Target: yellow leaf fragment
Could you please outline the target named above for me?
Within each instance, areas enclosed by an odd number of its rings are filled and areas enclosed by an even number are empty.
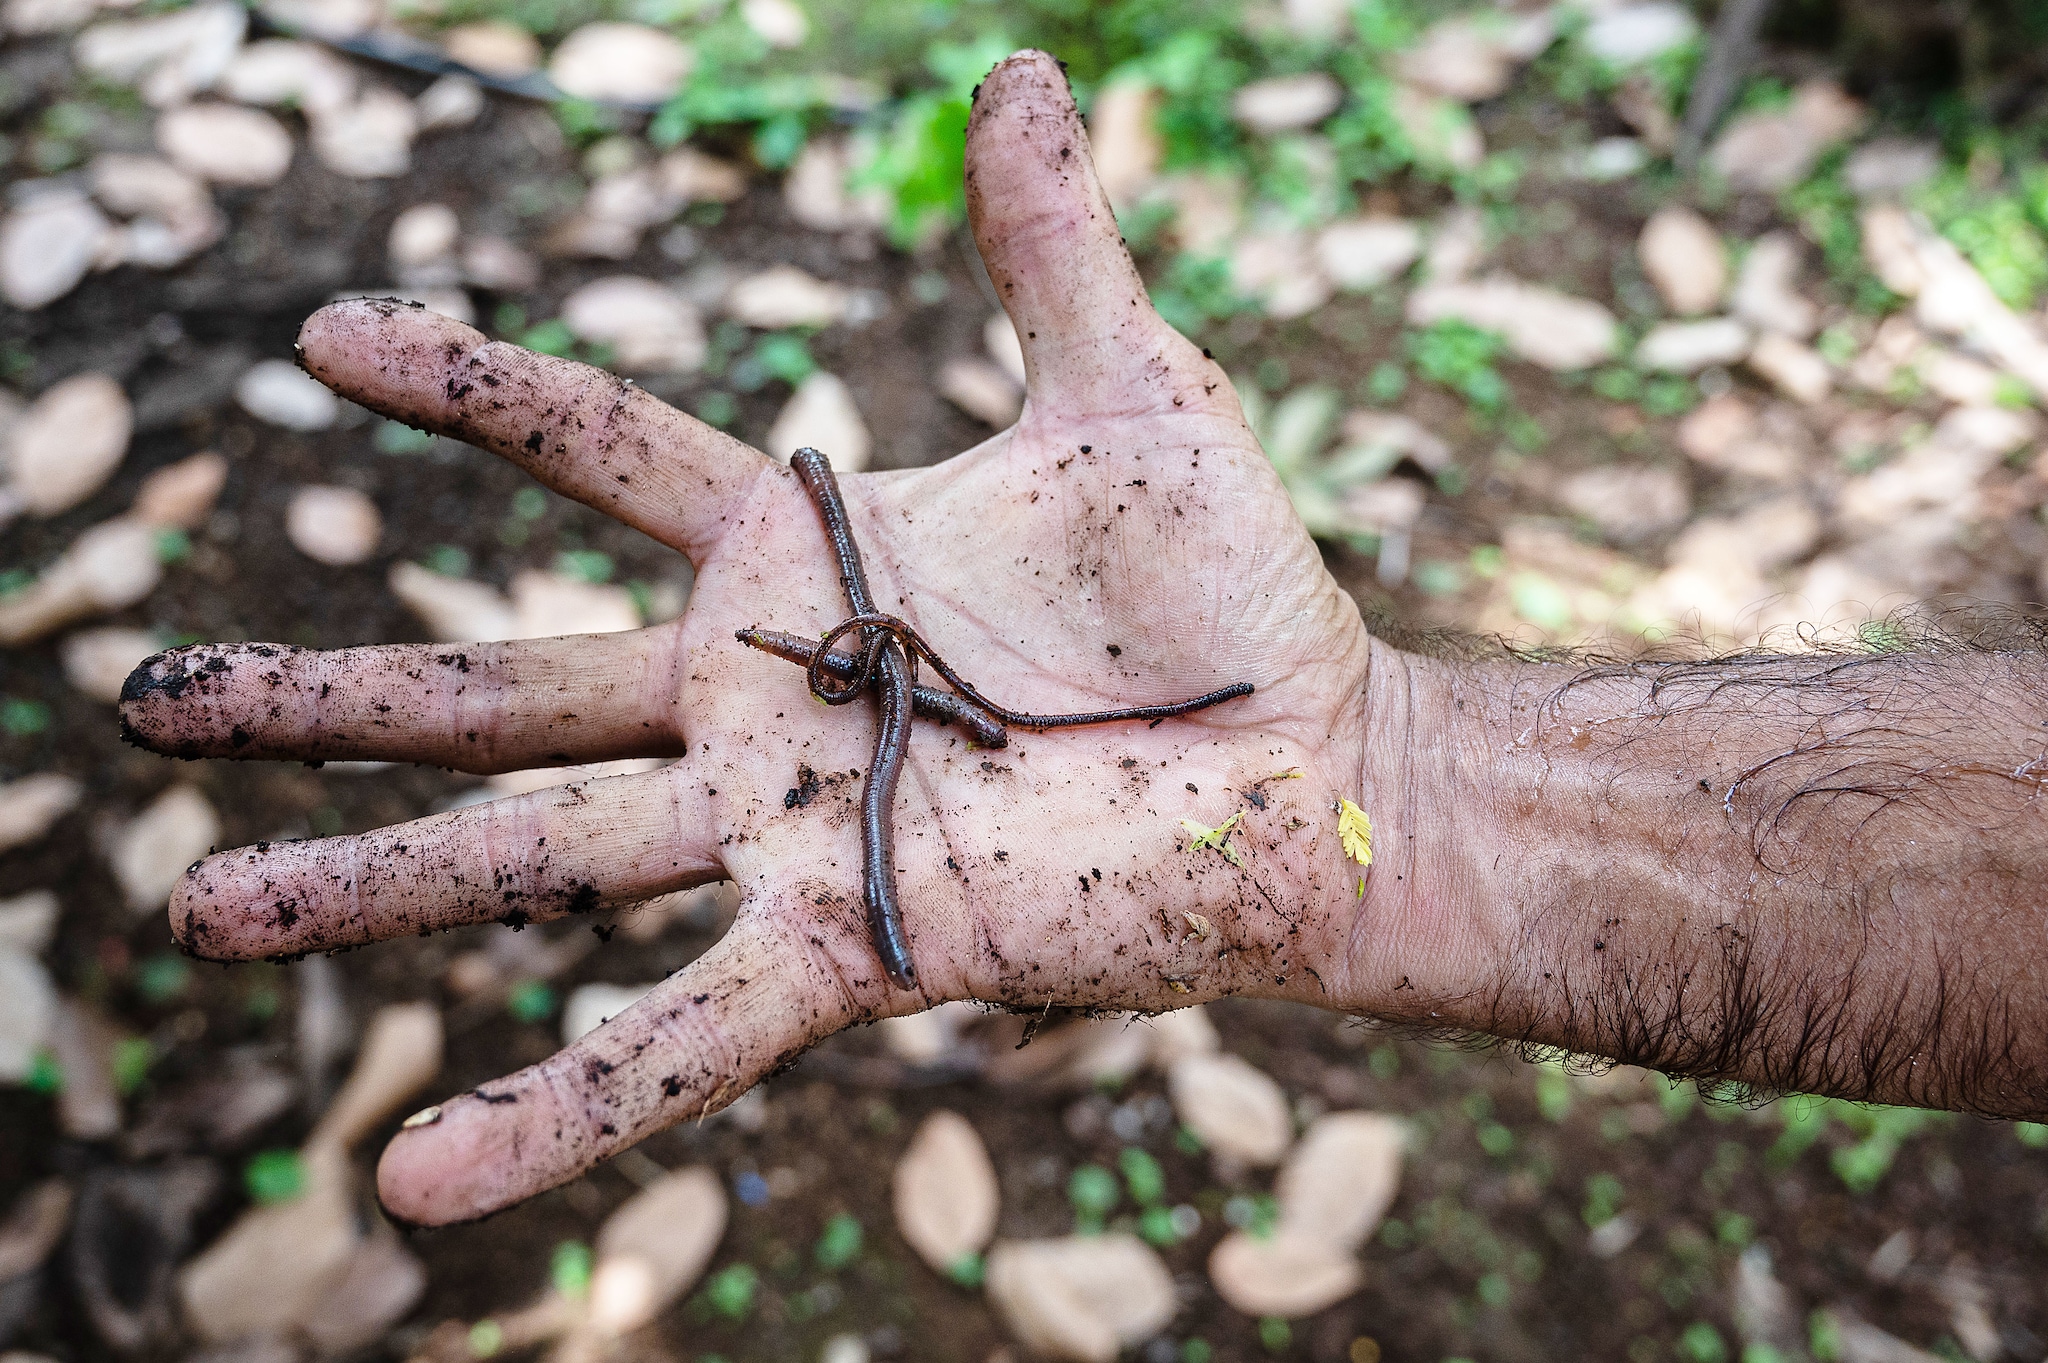
[[[1305,773],[1298,767],[1291,767],[1270,775],[1257,784],[1264,784],[1271,781],[1291,779],[1304,779]]]
[[[1340,802],[1338,825],[1341,844],[1345,854],[1362,866],[1370,866],[1372,859],[1371,837],[1373,828],[1369,817],[1356,803],[1343,798]]]
[[[1229,832],[1244,818],[1241,809],[1216,828],[1206,828],[1190,818],[1181,818],[1180,823],[1192,838],[1188,851],[1208,850],[1216,850],[1235,866],[1243,868],[1247,865],[1242,856],[1228,841]]]

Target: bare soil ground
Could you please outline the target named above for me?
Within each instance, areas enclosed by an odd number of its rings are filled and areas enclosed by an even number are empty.
[[[2008,1356],[2035,1359],[2048,1347],[2048,1154],[2023,1146],[2009,1126],[1959,1119],[1910,1138],[1873,1191],[1850,1193],[1827,1160],[1855,1137],[1837,1125],[1796,1158],[1773,1158],[1786,1112],[1704,1106],[1633,1075],[1567,1082],[1539,1107],[1539,1069],[1514,1059],[1386,1038],[1339,1018],[1281,1006],[1227,1003],[1212,1010],[1226,1044],[1279,1079],[1302,1113],[1357,1106],[1405,1115],[1418,1133],[1391,1219],[1368,1250],[1365,1290],[1289,1331],[1266,1331],[1220,1304],[1203,1269],[1231,1198],[1264,1187],[1256,1176],[1229,1180],[1178,1147],[1156,1078],[1104,1093],[1050,1093],[965,1080],[936,1084],[852,1060],[881,1054],[872,1034],[841,1037],[770,1082],[757,1131],[726,1120],[673,1130],[643,1147],[657,1164],[707,1163],[728,1180],[759,1172],[775,1192],[763,1206],[738,1205],[716,1264],[752,1263],[764,1287],[748,1320],[725,1320],[693,1296],[632,1343],[649,1358],[814,1359],[826,1337],[854,1332],[881,1358],[989,1361],[1009,1347],[980,1296],[929,1272],[897,1237],[888,1207],[889,1172],[919,1118],[940,1105],[965,1113],[989,1144],[1003,1183],[1002,1235],[1059,1234],[1073,1225],[1066,1180],[1075,1167],[1139,1144],[1165,1166],[1169,1200],[1201,1211],[1201,1231],[1165,1253],[1182,1289],[1182,1311],[1147,1360],[1198,1359],[1183,1343],[1204,1339],[1217,1359],[1712,1359],[1696,1321],[1739,1349],[1730,1285],[1744,1245],[1766,1246],[1799,1311],[1842,1304],[1898,1335],[1961,1358],[1941,1275],[1960,1263],[1982,1280]],[[369,419],[303,437],[257,423],[229,401],[229,386],[252,357],[285,354],[301,318],[335,292],[383,280],[385,233],[400,207],[434,198],[479,227],[532,235],[511,204],[558,205],[578,191],[542,112],[497,102],[473,128],[422,143],[416,169],[395,182],[342,182],[306,158],[277,188],[232,196],[233,234],[182,272],[102,274],[42,313],[0,312],[0,346],[24,360],[23,391],[87,367],[114,374],[137,399],[140,435],[116,482],[78,511],[4,531],[5,563],[43,562],[161,465],[210,447],[232,460],[228,491],[189,559],[130,621],[182,637],[271,639],[322,647],[423,636],[384,585],[391,560],[460,547],[486,582],[585,547],[613,555],[620,580],[685,581],[687,570],[670,552],[553,495],[523,542],[507,544],[518,471],[446,441],[422,456],[378,453]],[[152,1003],[137,984],[142,966],[172,949],[161,915],[130,915],[97,847],[107,821],[142,804],[174,775],[167,762],[122,745],[110,710],[67,686],[53,644],[0,657],[0,691],[50,708],[47,730],[0,736],[0,777],[60,768],[88,782],[88,803],[43,844],[0,858],[0,887],[59,889],[66,910],[52,972],[158,1048],[133,1110],[167,1100],[244,1050],[291,1063],[301,966],[198,967],[184,992]],[[782,261],[886,295],[888,312],[864,329],[827,332],[812,347],[821,365],[846,379],[876,435],[880,466],[930,464],[987,433],[933,394],[931,376],[946,357],[976,348],[990,302],[958,242],[922,259],[855,249],[792,226],[773,192],[760,189],[697,231],[704,260],[739,268]],[[541,1292],[558,1242],[584,1239],[637,1185],[614,1166],[481,1225],[410,1236],[431,1283],[421,1306],[363,1358],[405,1359],[436,1323],[510,1310]],[[439,771],[349,772],[217,763],[180,768],[223,812],[225,844],[371,828],[419,815],[475,784]],[[28,1291],[0,1295],[0,1345],[84,1363],[116,1357],[78,1297],[72,1263],[97,1256],[137,1292],[153,1251],[145,1235],[115,1234],[62,1251]],[[1233,371],[1278,359],[1292,376],[1352,387],[1398,343],[1399,318],[1362,299],[1289,325],[1237,324],[1214,341]],[[0,1208],[52,1173],[84,1181],[127,1160],[121,1145],[65,1139],[46,1096],[0,1088]],[[358,568],[316,569],[284,540],[284,500],[304,481],[339,482],[369,492],[386,516],[385,553]],[[346,1006],[359,1022],[379,1002],[438,995],[446,963],[501,927],[349,953],[335,961]],[[1556,237],[1587,295],[1610,298],[1640,217],[1622,190],[1560,192]],[[456,1091],[542,1058],[557,1046],[556,1024],[455,1009],[441,1090]],[[1460,560],[1529,502],[1515,477],[1483,471],[1464,497],[1433,497],[1417,556]],[[1551,431],[1553,472],[1615,445],[1614,405],[1512,372],[1521,406]],[[610,942],[553,984],[651,979],[705,950],[712,930],[679,924],[650,945]],[[308,1099],[234,1150],[200,1152],[228,1175],[196,1227],[201,1243],[240,1209],[239,1170],[252,1150],[295,1145],[318,1104]],[[1336,548],[1331,564],[1358,595],[1413,625],[1460,620],[1460,599],[1377,591],[1368,560]],[[1404,409],[1443,431],[1482,471],[1493,443],[1449,397],[1414,385]],[[1603,1257],[1588,1238],[1588,1181],[1614,1177],[1637,1233]],[[866,1227],[865,1249],[849,1267],[821,1271],[811,1252],[828,1218],[846,1210]],[[32,42],[0,54],[0,85],[41,89],[49,54]],[[558,262],[528,309],[541,317],[576,284],[620,266]],[[741,395],[736,432],[759,438],[786,389]],[[1626,433],[1632,453],[1676,461],[1668,421]],[[1882,1281],[1868,1270],[1873,1251],[1899,1233],[1912,1237],[1904,1270]],[[1986,571],[2022,590],[2029,556],[1985,550]],[[137,1355],[153,1363],[196,1352],[173,1330]],[[1515,247],[1544,257],[1534,275],[1559,276],[1558,255],[1536,239]],[[943,276],[944,298],[920,303],[913,276]],[[675,273],[650,237],[639,270]],[[709,381],[677,384],[663,395],[689,406]]]

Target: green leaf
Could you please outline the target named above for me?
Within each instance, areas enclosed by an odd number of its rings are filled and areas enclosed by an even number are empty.
[[[471,567],[470,557],[466,550],[454,545],[436,545],[424,557],[423,565],[438,575],[455,578],[466,577]]]
[[[1121,1192],[1116,1175],[1100,1165],[1086,1164],[1076,1168],[1070,1177],[1067,1191],[1079,1225],[1090,1230],[1099,1230],[1106,1217],[1121,1202]]]
[[[1705,1321],[1694,1321],[1680,1336],[1676,1347],[1680,1356],[1694,1363],[1724,1363],[1729,1356],[1725,1341],[1713,1325]]]
[[[555,1012],[557,1005],[556,992],[544,981],[529,978],[521,980],[514,985],[507,995],[507,1010],[516,1021],[529,1024],[543,1022]]]
[[[130,1095],[141,1086],[156,1058],[155,1046],[145,1037],[123,1037],[114,1043],[112,1054],[112,1075],[117,1092],[123,1096]]]
[[[1507,394],[1506,384],[1494,367],[1494,361],[1505,351],[1505,340],[1498,335],[1457,319],[1446,319],[1408,337],[1408,355],[1424,378],[1454,390],[1480,411],[1492,413],[1505,406]]]
[[[29,737],[48,730],[52,721],[52,711],[44,703],[32,699],[11,697],[0,698],[0,728],[13,737]]]
[[[552,568],[557,575],[592,585],[600,585],[610,581],[615,571],[615,563],[610,555],[597,550],[568,550],[557,554]]]
[[[487,1359],[493,1357],[503,1349],[504,1333],[502,1327],[494,1320],[486,1318],[475,1323],[468,1332],[467,1343],[470,1354],[476,1359]]]
[[[555,1290],[563,1296],[576,1301],[588,1296],[593,1273],[593,1256],[590,1247],[581,1241],[567,1240],[556,1244],[550,1260],[550,1280]]]
[[[168,953],[159,953],[146,958],[139,964],[136,974],[136,984],[138,991],[149,1004],[161,1005],[174,1000],[186,991],[191,981],[191,968],[182,957]]]
[[[744,1320],[753,1310],[760,1280],[758,1272],[749,1264],[743,1262],[730,1266],[711,1277],[705,1287],[706,1298],[715,1312],[732,1320]]]
[[[261,1152],[251,1158],[243,1170],[244,1187],[251,1199],[261,1205],[272,1205],[294,1200],[304,1192],[306,1178],[303,1160],[299,1152],[292,1149],[274,1149]]]
[[[551,319],[528,328],[517,340],[517,344],[539,353],[565,358],[572,355],[575,347],[575,336],[561,319]]]
[[[814,1249],[814,1259],[819,1268],[829,1272],[844,1268],[858,1257],[864,1245],[864,1230],[859,1219],[850,1213],[841,1212],[829,1219]]]
[[[435,437],[429,433],[397,421],[385,420],[379,424],[373,435],[372,444],[378,452],[389,455],[424,455],[433,449]],[[518,323],[511,329],[516,330],[524,325],[523,313]]]
[[[1153,1206],[1145,1209],[1140,1215],[1138,1223],[1138,1234],[1149,1243],[1159,1248],[1168,1248],[1179,1242],[1181,1238],[1173,1213],[1169,1208]]]
[[[794,386],[814,372],[817,366],[810,353],[805,337],[792,332],[780,332],[764,335],[754,348],[750,357],[766,375]]]
[[[54,1095],[63,1089],[63,1075],[54,1053],[47,1048],[37,1050],[29,1073],[23,1084],[32,1092],[45,1096]]]
[[[1154,1207],[1164,1199],[1166,1188],[1164,1171],[1155,1158],[1141,1147],[1126,1147],[1119,1153],[1118,1164],[1132,1199],[1142,1207]]]
[[[192,546],[188,533],[177,527],[166,526],[157,528],[154,537],[154,549],[159,562],[167,566],[177,564],[190,557]]]

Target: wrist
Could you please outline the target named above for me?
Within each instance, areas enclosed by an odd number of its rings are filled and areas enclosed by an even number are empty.
[[[1481,889],[1482,871],[1499,846],[1486,830],[1488,739],[1479,691],[1464,668],[1373,641],[1348,753],[1332,762],[1332,771],[1348,773],[1349,789],[1338,793],[1360,805],[1372,823],[1372,865],[1349,864],[1320,908],[1327,928],[1340,986],[1336,1006],[1370,1016],[1434,1026],[1469,1027],[1482,1023],[1477,1011],[1493,991],[1511,930]]]

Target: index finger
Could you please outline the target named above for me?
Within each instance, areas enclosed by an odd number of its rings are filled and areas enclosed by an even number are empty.
[[[490,339],[471,327],[413,304],[387,299],[356,299],[327,305],[306,320],[299,337],[300,361],[307,372],[337,392],[394,420],[480,446],[517,464],[543,483],[701,561],[716,543],[731,504],[773,461],[744,444],[678,411],[610,372]]]

